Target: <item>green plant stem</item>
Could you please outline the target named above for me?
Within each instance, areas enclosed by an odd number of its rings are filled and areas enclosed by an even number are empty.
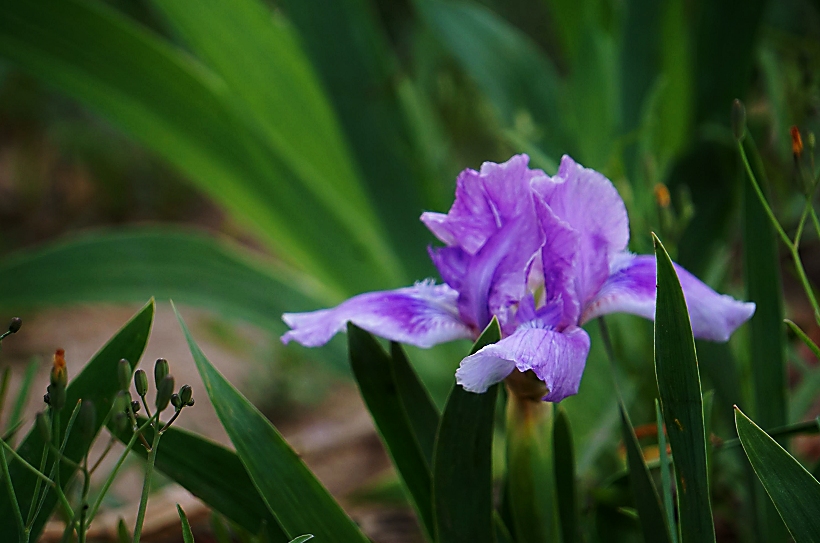
[[[159,414],[157,412],[156,424],[154,431],[154,438],[151,448],[149,449],[145,477],[133,538],[133,543],[139,543],[142,529],[144,521],[153,470],[156,458],[156,455],[160,439],[162,434],[159,430],[160,425]]]
[[[26,523],[27,526],[31,525],[35,517],[35,513],[42,480],[38,478],[35,482],[34,490],[33,492]],[[41,474],[45,470],[48,457],[48,447],[43,447],[39,471]]]
[[[0,447],[0,464],[2,468],[4,479],[6,482],[6,486],[12,506],[19,533],[19,541],[22,543],[27,543],[29,539],[29,530],[25,525],[13,485],[5,452],[5,447]]]
[[[738,141],[738,147],[743,162],[752,185],[770,221],[778,234],[788,248],[794,263],[800,281],[816,315],[820,314],[820,307],[814,293],[803,266],[796,246],[788,236],[776,218],[763,193],[757,181],[747,157],[742,142]]]
[[[4,449],[9,451],[15,459],[21,462],[24,468],[33,473],[37,478],[50,485],[54,485],[55,483],[38,469],[33,466],[21,456],[8,444],[4,441],[0,440],[0,443]]]
[[[174,414],[162,428],[159,432],[165,432],[172,424],[178,417],[182,410],[182,408],[178,409]]]
[[[135,431],[126,446],[113,469],[106,479],[100,492],[88,513],[88,523],[91,524],[106,494],[128,455],[131,451],[138,438],[147,427],[152,423],[153,419],[149,419],[146,423]]]

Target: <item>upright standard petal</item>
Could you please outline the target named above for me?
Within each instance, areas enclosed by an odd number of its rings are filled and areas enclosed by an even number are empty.
[[[308,347],[324,345],[337,333],[345,330],[346,322],[351,322],[363,329],[386,339],[425,348],[440,343],[473,336],[472,332],[459,318],[457,307],[458,292],[445,285],[435,285],[424,282],[410,287],[389,291],[365,293],[354,297],[334,308],[305,313],[285,313],[282,318],[292,329],[282,336],[282,342],[287,343],[293,340]]]
[[[595,299],[586,307],[582,317],[582,323],[602,315],[615,312],[624,312],[638,315],[653,320],[655,315],[656,283],[656,264],[655,257],[650,255],[635,256],[624,254],[617,259],[615,268]],[[752,316],[755,310],[755,303],[741,302],[727,295],[720,295],[680,266],[675,263],[675,269],[682,287],[690,317],[694,337],[713,341],[726,342],[735,330]]]
[[[463,170],[457,180],[456,199],[447,214],[428,212],[422,213],[421,220],[442,242],[452,247],[460,247],[471,255],[476,253],[498,229],[511,220],[525,212],[531,198],[530,181],[534,178],[546,175],[540,170],[532,170],[528,168],[529,157],[523,154],[514,156],[505,163],[499,164],[487,162],[482,165],[480,172],[470,169]]]
[[[543,399],[547,401],[558,402],[567,397],[577,393],[590,347],[589,337],[583,329],[576,327],[570,327],[561,332],[535,325],[526,325],[519,328],[516,332],[496,343],[486,346],[474,354],[463,359],[456,373],[456,382],[471,392],[485,392],[489,386],[504,379],[515,369],[524,372],[532,370],[539,379],[544,382],[548,390]]]
[[[556,216],[580,234],[577,249],[577,268],[575,274],[576,295],[582,307],[594,297],[609,275],[609,259],[626,248],[629,238],[628,219],[624,203],[611,181],[598,172],[581,166],[567,156],[563,156],[557,175],[550,178],[540,178],[533,181],[533,187],[539,193]]]

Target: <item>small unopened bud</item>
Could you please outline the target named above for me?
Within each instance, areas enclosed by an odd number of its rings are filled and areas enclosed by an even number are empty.
[[[654,193],[656,201],[659,207],[664,208],[668,208],[671,202],[670,194],[668,188],[662,183],[657,183],[654,188]]]
[[[735,99],[732,106],[731,119],[732,128],[734,136],[738,141],[742,141],[745,136],[746,130],[746,112],[745,107],[741,101],[737,99]]]
[[[82,439],[84,443],[90,443],[96,433],[96,409],[93,403],[89,400],[83,400],[81,404],[76,423]]]
[[[155,384],[158,389],[161,382],[169,373],[169,364],[167,360],[163,358],[160,358],[156,360],[154,371],[155,379]]]
[[[170,403],[175,409],[177,411],[181,410],[183,406],[183,404],[179,395],[175,393],[171,397]]]
[[[36,416],[35,425],[41,437],[45,443],[51,442],[51,424],[48,418],[44,412],[39,412]]]
[[[67,375],[66,363],[63,349],[57,349],[54,355],[52,370],[50,376],[50,384],[47,388],[49,399],[47,403],[54,409],[59,410],[64,407],[66,399]]]
[[[792,143],[792,149],[795,160],[799,159],[802,153],[803,149],[803,144],[800,132],[797,126],[793,126],[790,128],[790,132]]]
[[[144,397],[147,393],[148,387],[148,379],[145,371],[139,368],[134,374],[134,381],[135,387],[137,392],[140,397]]]
[[[118,367],[117,367],[120,390],[128,390],[130,386],[132,374],[131,366],[127,359],[121,359],[118,363]]]
[[[174,378],[170,375],[166,375],[158,385],[155,401],[156,409],[161,412],[166,409],[174,392]]]
[[[186,384],[181,387],[179,393],[180,398],[183,406],[187,406],[191,402],[192,398],[192,390],[191,386]]]
[[[141,407],[139,402],[135,400],[132,400],[130,404],[131,410],[134,415],[135,415],[139,412]]]
[[[18,317],[12,318],[8,328],[8,332],[12,334],[17,333],[21,329],[22,323],[22,319]]]

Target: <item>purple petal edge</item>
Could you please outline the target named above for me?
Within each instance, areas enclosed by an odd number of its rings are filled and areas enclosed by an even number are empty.
[[[586,322],[598,316],[616,312],[631,313],[654,321],[655,313],[656,281],[656,266],[655,257],[650,255],[635,256],[624,254],[619,257],[620,263],[607,280],[595,299],[585,309],[581,322]],[[755,304],[750,302],[741,302],[727,295],[721,295],[713,290],[679,265],[675,264],[675,269],[680,281],[689,312],[693,335],[697,338],[720,342],[725,342],[737,328],[751,318],[755,310]]]
[[[435,285],[426,282],[391,291],[371,292],[353,297],[334,308],[304,313],[286,313],[281,317],[292,329],[283,335],[281,341],[286,344],[293,340],[309,348],[324,345],[336,334],[345,330],[348,321],[369,332],[389,340],[427,348],[436,344],[463,338],[472,338],[472,332],[459,318],[456,304],[458,293],[446,285]]]
[[[456,381],[467,390],[473,392],[484,392],[492,385],[504,379],[515,369],[524,372],[531,370],[546,384],[548,391],[544,401],[558,402],[578,392],[590,345],[589,337],[582,328],[570,327],[561,332],[550,329],[526,325],[519,328],[516,332],[494,344],[488,345],[474,354],[463,359],[456,373]]]

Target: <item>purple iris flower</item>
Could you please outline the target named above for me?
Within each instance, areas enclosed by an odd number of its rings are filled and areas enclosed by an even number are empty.
[[[556,402],[577,393],[590,346],[590,338],[580,326],[596,317],[617,311],[654,319],[656,288],[655,258],[651,255],[635,255],[628,252],[629,228],[625,205],[612,183],[600,173],[584,168],[565,155],[557,174],[551,177],[540,170],[529,168],[527,155],[516,155],[504,164],[484,163],[479,172],[467,168],[457,177],[456,200],[447,214],[425,212],[420,219],[445,246],[428,250],[445,284],[437,285],[428,280],[410,287],[358,295],[331,309],[282,315],[291,329],[282,338],[284,343],[294,340],[308,347],[323,345],[350,322],[374,334],[391,340],[423,347],[460,338],[476,338],[496,315],[501,326],[502,339],[463,359],[456,373],[457,382],[469,391],[483,392],[512,373],[532,371],[546,386],[544,400]],[[752,316],[756,306],[717,293],[676,264],[695,337],[725,342],[734,330]]]

